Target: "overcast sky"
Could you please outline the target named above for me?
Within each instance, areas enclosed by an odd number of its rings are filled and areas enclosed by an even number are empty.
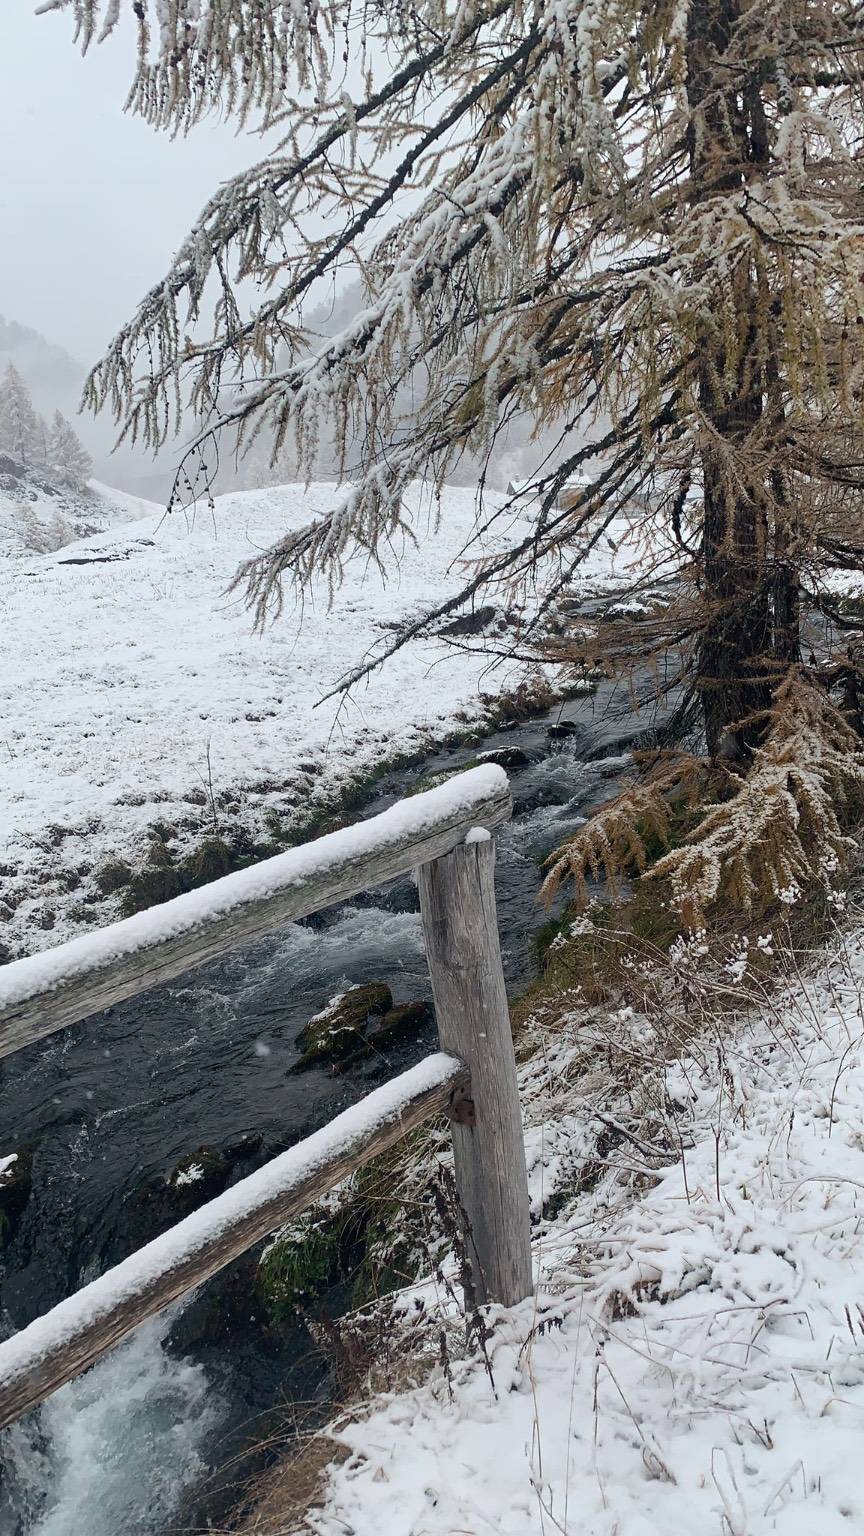
[[[68,12],[34,16],[37,0],[0,0],[0,315],[34,327],[85,363],[92,363],[149,285],[160,278],[208,195],[220,181],[259,157],[262,145],[252,134],[237,138],[232,127],[213,122],[199,126],[188,139],[172,141],[121,110],[134,67],[134,43],[128,31],[82,57],[72,44],[72,23]]]

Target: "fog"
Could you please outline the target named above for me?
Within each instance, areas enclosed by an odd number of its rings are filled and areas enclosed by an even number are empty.
[[[260,156],[260,139],[215,120],[203,124],[187,139],[172,140],[122,110],[134,65],[134,32],[130,25],[83,58],[72,42],[72,18],[67,12],[34,15],[36,0],[4,0],[0,8],[0,218],[0,315],[36,328],[85,363],[91,364],[149,286],[161,277],[204,202],[217,183]]]

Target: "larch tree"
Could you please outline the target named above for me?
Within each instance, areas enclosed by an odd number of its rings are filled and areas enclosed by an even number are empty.
[[[30,393],[24,380],[13,364],[9,362],[0,384],[0,451],[8,454],[20,464],[29,468],[46,468],[47,442],[45,424],[34,408]]]
[[[676,684],[701,717],[705,756],[667,760],[557,859],[550,878],[643,863],[645,816],[658,828],[694,773],[715,804],[665,868],[697,912],[717,896],[724,879],[746,906],[830,870],[848,846],[842,820],[861,791],[861,661],[853,644],[837,650],[838,580],[864,568],[861,516],[864,365],[864,228],[861,224],[863,7],[845,0],[421,0],[358,5],[355,0],[130,0],[140,44],[129,106],[156,126],[186,132],[216,107],[272,134],[264,159],[217,190],[174,261],[89,377],[87,402],[113,408],[126,433],[159,448],[190,402],[201,426],[181,465],[181,486],[224,433],[250,444],[260,433],[312,475],[322,420],[358,467],[329,514],[248,563],[241,577],[260,622],[279,611],[287,587],[323,570],[334,581],[354,547],[386,560],[407,483],[419,474],[440,486],[462,453],[486,454],[516,411],[564,445],[553,467],[538,454],[532,534],[473,569],[460,600],[492,582],[543,579],[547,606],[566,588],[613,517],[636,518],[649,549],[677,559],[678,597],[640,624],[602,626],[584,645],[622,668],[653,654],[676,657]],[[364,305],[337,336],[316,341],[303,324],[322,287],[353,269],[364,286]],[[44,10],[71,9],[83,47],[116,28],[124,0],[47,0]],[[821,614],[828,659],[802,657],[802,623]],[[561,505],[561,487],[587,473],[591,488]],[[410,379],[415,403],[408,414],[397,405]],[[216,296],[213,326],[203,325],[211,284]]]
[[[55,410],[49,429],[47,451],[49,468],[66,484],[77,489],[84,489],[92,472],[92,461],[71,424],[59,410]]]

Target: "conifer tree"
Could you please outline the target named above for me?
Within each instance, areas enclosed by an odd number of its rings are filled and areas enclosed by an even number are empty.
[[[538,509],[532,534],[475,570],[461,596],[491,582],[544,578],[551,603],[616,515],[637,517],[654,550],[678,560],[680,595],[664,616],[603,640],[607,657],[624,666],[658,652],[678,657],[678,680],[700,713],[709,765],[741,776],[778,737],[777,711],[846,744],[864,672],[853,646],[826,670],[801,661],[802,608],[841,626],[836,574],[864,571],[860,500],[864,484],[864,226],[861,219],[864,51],[861,4],[843,0],[458,0],[410,0],[370,7],[339,0],[276,7],[266,0],[129,0],[141,39],[130,105],[156,126],[187,131],[215,106],[282,136],[279,145],[215,192],[176,258],[89,378],[88,402],[113,407],[128,434],[161,446],[189,391],[203,425],[182,472],[223,432],[251,442],[263,428],[312,475],[322,418],[361,465],[329,514],[250,562],[242,575],[260,620],[280,609],[286,581],[305,582],[319,569],[335,579],[354,545],[386,557],[406,484],[419,473],[441,484],[465,449],[483,455],[515,410],[559,434],[564,449],[553,470],[539,462],[533,481]],[[303,324],[323,285],[353,265],[365,287],[365,306],[335,338],[315,339]],[[115,28],[123,0],[48,0],[47,9],[72,9],[83,46]],[[196,331],[210,282],[216,287],[215,325]],[[559,504],[568,478],[588,473],[591,490]],[[410,377],[417,393],[410,415],[399,414],[400,386]],[[244,278],[266,291],[247,315]],[[819,691],[829,710],[802,702],[801,688]],[[345,62],[364,83],[352,96],[346,88]],[[770,746],[772,764],[790,756]]]
[[[84,488],[92,472],[92,461],[71,424],[59,410],[55,410],[51,423],[48,439],[47,455],[50,469],[63,483],[76,488]]]
[[[45,424],[35,410],[27,385],[13,364],[9,363],[0,384],[0,451],[7,453],[24,467],[44,468],[46,461],[46,437]]]

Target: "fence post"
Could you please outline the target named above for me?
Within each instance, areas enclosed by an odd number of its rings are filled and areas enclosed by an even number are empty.
[[[529,1203],[515,1059],[500,949],[494,886],[495,846],[491,836],[479,834],[478,839],[459,845],[449,853],[420,867],[418,875],[423,929],[435,1004],[441,1049],[462,1059],[470,1068],[473,1111],[452,1125],[456,1182],[470,1230],[469,1248],[478,1300],[492,1299],[509,1306],[523,1300],[532,1290]]]

